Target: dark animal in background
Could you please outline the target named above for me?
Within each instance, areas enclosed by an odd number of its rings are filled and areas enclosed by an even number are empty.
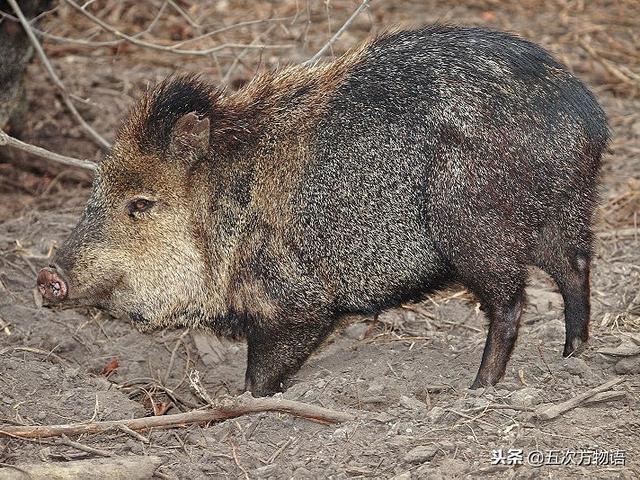
[[[588,339],[590,261],[592,254],[592,221],[597,202],[598,172],[609,134],[605,115],[590,91],[542,48],[512,35],[479,28],[435,26],[380,35],[331,63],[261,74],[235,94],[226,95],[197,76],[173,76],[144,95],[122,127],[111,152],[99,167],[85,213],[48,268],[41,270],[37,281],[44,296],[53,302],[68,299],[96,304],[147,329],[176,325],[209,328],[219,334],[245,337],[249,343],[246,387],[256,395],[276,393],[331,331],[339,318],[347,314],[367,314],[421,299],[426,293],[458,281],[477,296],[491,323],[475,387],[495,384],[503,375],[517,336],[529,264],[539,267],[553,276],[565,300],[566,356]]]
[[[33,47],[25,31],[18,21],[14,21],[4,14],[15,15],[13,9],[6,0],[0,0],[0,129],[16,128],[23,123],[19,120],[27,109],[27,102],[24,95],[23,79],[27,67],[33,55]],[[18,3],[24,15],[34,27],[39,27],[40,15],[51,8],[51,0],[20,0]]]

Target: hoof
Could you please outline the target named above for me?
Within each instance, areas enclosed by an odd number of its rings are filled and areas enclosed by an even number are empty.
[[[563,357],[576,356],[583,352],[585,349],[587,344],[586,339],[584,340],[579,337],[577,337],[570,341],[566,341],[563,352]]]

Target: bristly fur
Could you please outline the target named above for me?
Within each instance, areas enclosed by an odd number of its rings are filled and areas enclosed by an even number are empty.
[[[128,121],[122,127],[119,137],[126,135],[128,139],[136,140],[141,153],[161,155],[167,152],[172,130],[179,118],[190,112],[195,112],[202,117],[213,117],[216,102],[222,93],[205,81],[197,74],[172,75],[148,91],[134,107],[131,111]]]
[[[502,377],[517,337],[529,265],[541,268],[556,281],[565,303],[565,355],[573,354],[589,336],[589,271],[593,245],[592,218],[598,203],[597,191],[601,159],[609,138],[606,116],[593,94],[578,79],[539,46],[513,35],[479,28],[437,25],[380,35],[334,61],[308,67],[295,66],[261,74],[229,96],[193,75],[172,77],[144,95],[127,120],[110,156],[100,167],[84,217],[54,259],[70,280],[70,296],[88,296],[154,329],[172,325],[207,326],[222,334],[244,334],[248,343],[247,387],[256,395],[273,394],[292,375],[330,332],[341,315],[376,312],[422,298],[430,291],[454,282],[462,284],[477,296],[491,323],[475,387],[494,384]],[[140,195],[156,203],[135,219],[123,214],[124,206]],[[195,129],[208,123],[189,114],[174,128],[179,117],[191,112],[208,118],[210,132]]]

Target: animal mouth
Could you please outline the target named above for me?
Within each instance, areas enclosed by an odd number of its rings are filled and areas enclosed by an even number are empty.
[[[53,267],[42,268],[37,277],[37,287],[44,300],[54,303],[62,301],[67,297],[68,291],[68,286],[62,275]]]

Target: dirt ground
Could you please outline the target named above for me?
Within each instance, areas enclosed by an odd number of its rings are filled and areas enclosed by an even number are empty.
[[[417,25],[439,21],[492,26],[517,32],[549,48],[595,91],[609,116],[615,136],[605,162],[597,246],[592,275],[592,335],[588,348],[576,358],[561,358],[564,330],[561,298],[547,276],[533,270],[520,337],[503,381],[493,389],[468,390],[479,366],[487,325],[473,298],[462,291],[451,290],[372,318],[352,318],[304,365],[283,397],[353,413],[356,420],[329,427],[285,414],[261,413],[213,424],[143,432],[144,439],[119,430],[72,439],[114,457],[137,455],[161,457],[155,479],[244,478],[640,478],[640,113],[640,1],[479,1],[457,2],[374,0],[333,46],[336,55],[371,33],[393,25]],[[210,396],[242,392],[246,345],[189,331],[168,330],[142,335],[126,322],[92,309],[43,309],[34,286],[36,272],[71,230],[88,195],[90,175],[2,148],[0,152],[0,431],[3,425],[40,425],[122,419],[190,411],[205,404],[189,383],[189,373],[196,370]],[[128,42],[99,46],[44,39],[45,50],[85,119],[110,140],[127,106],[145,86],[175,71],[201,71],[234,89],[260,69],[303,60],[313,55],[352,13],[359,3],[349,0],[326,2],[254,2],[228,0],[194,5],[189,2],[94,2],[88,10],[110,24],[149,41],[175,43],[216,28],[259,19],[276,19],[229,30],[183,47],[206,48],[223,43],[285,45],[278,48],[225,50],[208,56],[189,56],[137,47]],[[72,156],[98,160],[102,154],[66,111],[39,61],[30,66],[25,84],[28,106],[10,131],[26,141]],[[29,440],[0,438],[0,473],[28,478],[11,466],[39,462],[66,462],[100,456],[61,439]],[[111,42],[114,37],[65,5],[44,16],[42,28],[53,35]],[[534,417],[533,410],[568,400],[618,377],[622,380],[603,401],[583,403],[550,421]],[[491,460],[498,449],[513,456],[505,465]],[[546,456],[540,467],[537,451]],[[554,454],[569,463],[553,462]]]

